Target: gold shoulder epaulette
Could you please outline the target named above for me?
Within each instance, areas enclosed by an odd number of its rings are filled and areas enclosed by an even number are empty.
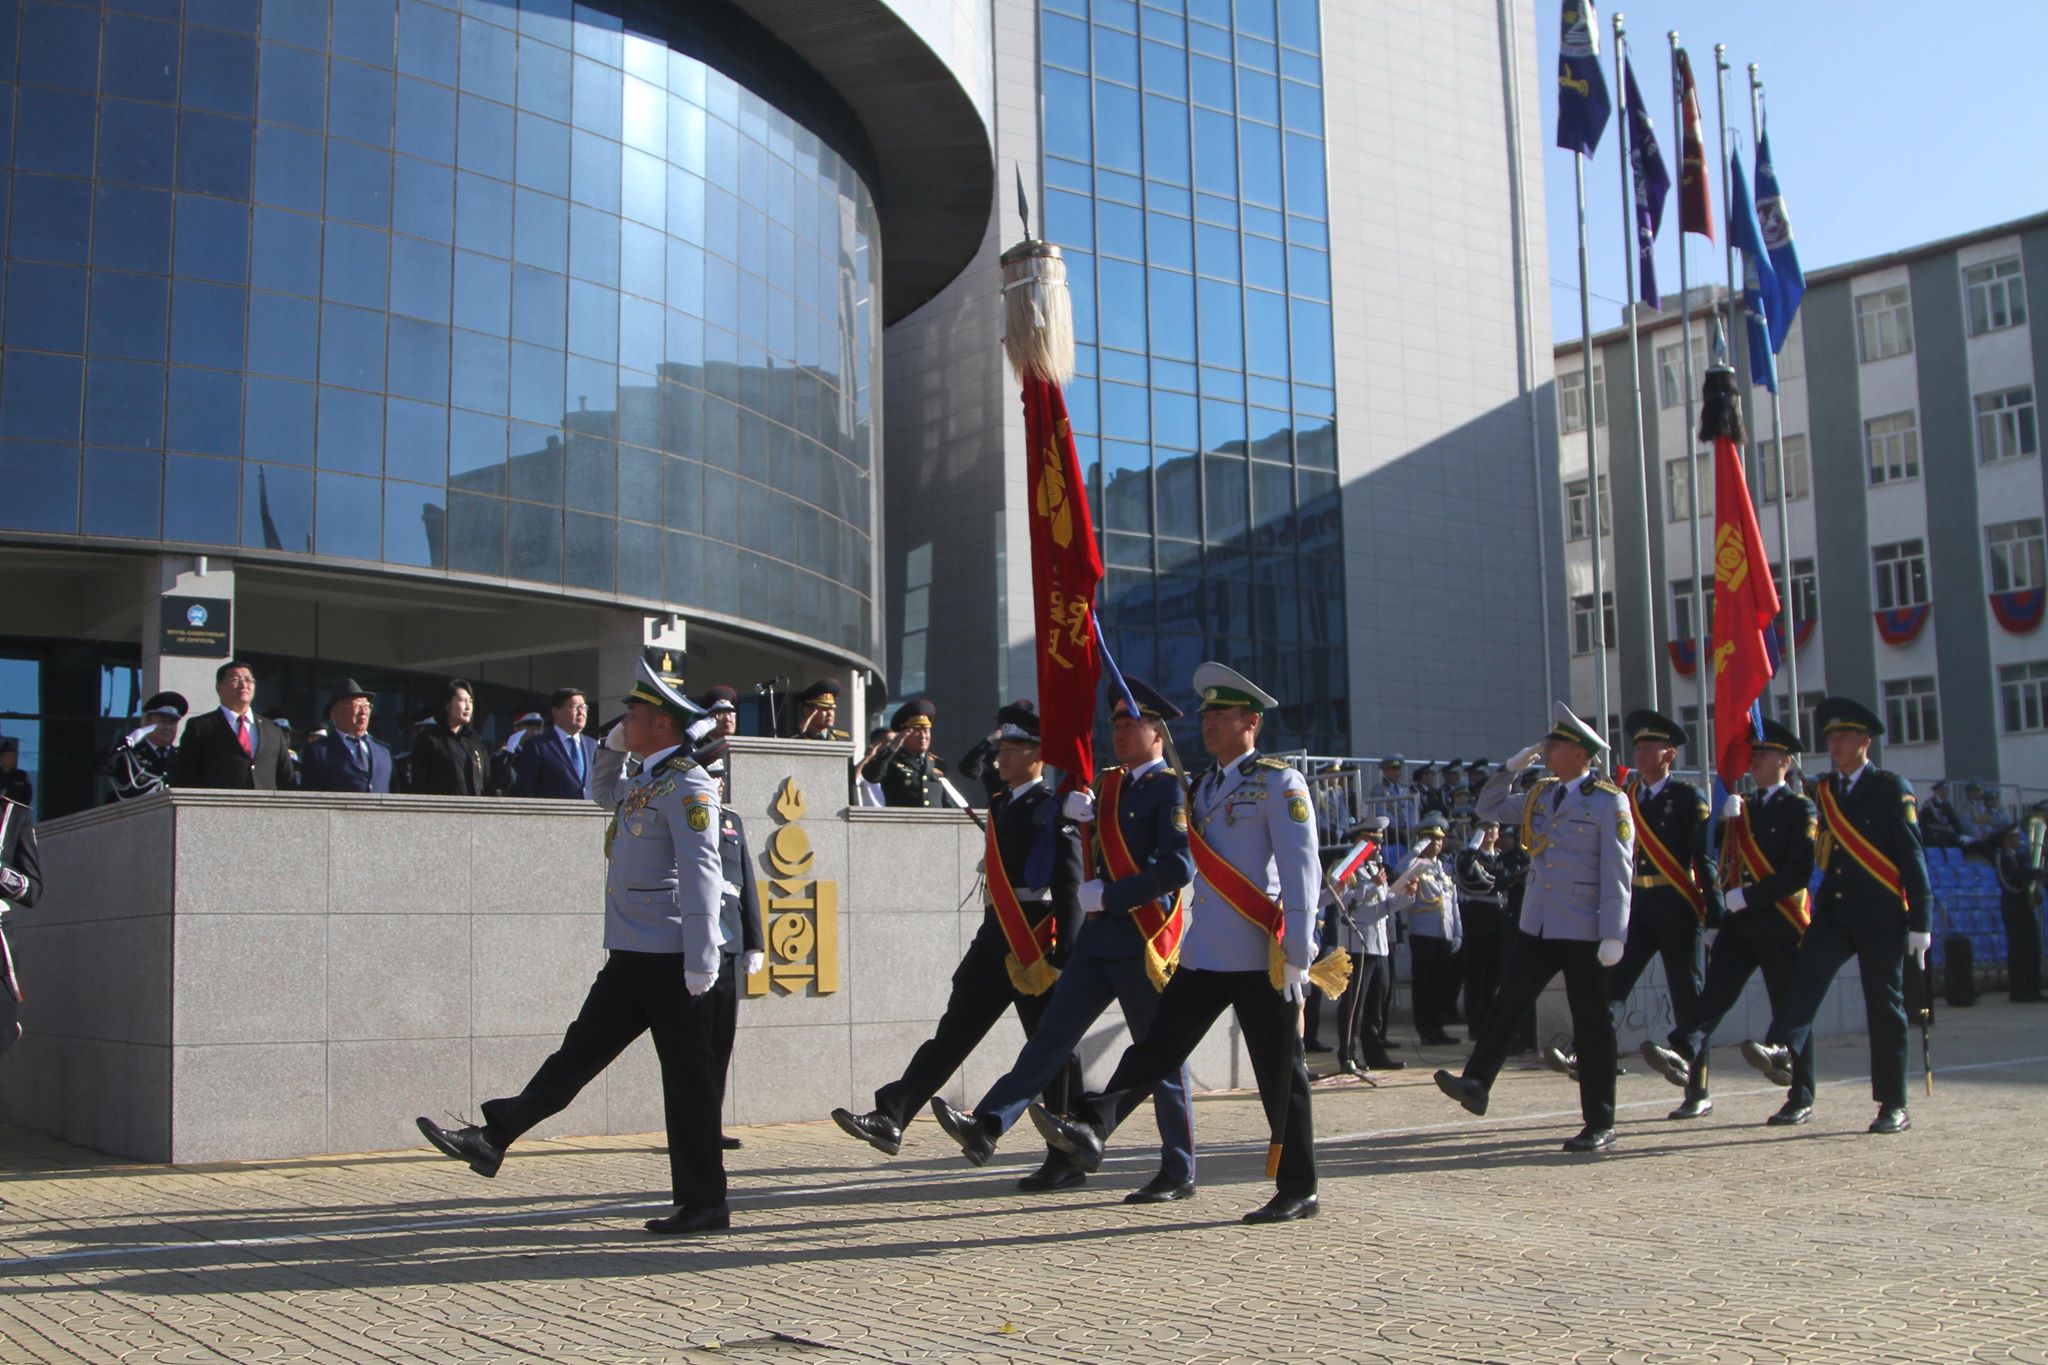
[[[1620,788],[1611,782],[1604,779],[1596,778],[1593,783],[1595,789],[1619,796],[1624,794]]]
[[[1257,757],[1255,761],[1255,766],[1268,769],[1284,770],[1290,769],[1290,765],[1278,759],[1262,755]]]

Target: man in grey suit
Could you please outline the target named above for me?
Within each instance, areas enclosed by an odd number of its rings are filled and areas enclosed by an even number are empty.
[[[1504,1063],[1515,1028],[1552,978],[1562,972],[1577,1041],[1583,1130],[1563,1145],[1567,1152],[1597,1152],[1612,1148],[1617,1038],[1608,1003],[1610,969],[1621,959],[1627,934],[1632,889],[1634,836],[1626,798],[1617,787],[1592,775],[1590,764],[1606,750],[1604,741],[1561,703],[1555,703],[1553,728],[1544,739],[1517,754],[1481,791],[1476,809],[1480,820],[1515,821],[1531,860],[1517,934],[1494,1007],[1489,1010],[1462,1076],[1441,1069],[1434,1075],[1439,1088],[1477,1115],[1486,1113],[1490,1088]],[[1514,776],[1540,754],[1550,774],[1524,795],[1512,791]]]

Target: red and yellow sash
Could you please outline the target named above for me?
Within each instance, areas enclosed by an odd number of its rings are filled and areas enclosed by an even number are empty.
[[[1638,838],[1638,849],[1647,854],[1654,866],[1686,900],[1701,923],[1705,923],[1707,912],[1705,897],[1689,869],[1672,852],[1653,829],[1637,797],[1641,784],[1638,780],[1629,782],[1627,794]]]
[[[1276,990],[1285,989],[1284,914],[1280,906],[1206,842],[1192,818],[1189,831],[1191,853],[1197,872],[1226,904],[1267,935],[1269,942],[1269,977]]]
[[[1817,849],[1817,856],[1825,869],[1833,844],[1838,843],[1860,867],[1899,900],[1902,911],[1910,911],[1910,905],[1897,866],[1861,833],[1842,810],[1834,793],[1835,782],[1830,778],[1819,782],[1819,804],[1825,826],[1823,850]]]
[[[1742,886],[1745,875],[1752,884],[1772,875],[1775,869],[1763,852],[1751,822],[1751,807],[1745,803],[1741,815],[1726,825],[1731,856],[1724,881],[1731,886]],[[1808,890],[1802,886],[1793,893],[1774,902],[1775,907],[1803,934],[1812,921]]]
[[[1056,915],[1048,914],[1035,926],[1028,921],[1009,874],[1003,862],[997,840],[993,814],[987,823],[985,878],[997,921],[1011,950],[1005,965],[1014,986],[1023,994],[1035,996],[1047,992],[1060,975],[1047,956],[1052,945]]]
[[[1158,900],[1149,900],[1131,911],[1132,918],[1144,942],[1146,971],[1155,988],[1161,991],[1177,966],[1185,927],[1185,888],[1172,894],[1170,906],[1162,908]],[[1120,829],[1119,803],[1126,786],[1127,772],[1120,767],[1105,772],[1099,782],[1097,830],[1105,869],[1113,879],[1120,880],[1137,874],[1141,870]]]

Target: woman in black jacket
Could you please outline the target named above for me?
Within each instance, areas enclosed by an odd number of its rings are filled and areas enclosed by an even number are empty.
[[[420,730],[411,751],[409,792],[420,794],[479,796],[491,794],[489,783],[490,760],[488,746],[470,723],[474,707],[472,687],[466,679],[452,678],[447,683],[441,708],[433,724]]]

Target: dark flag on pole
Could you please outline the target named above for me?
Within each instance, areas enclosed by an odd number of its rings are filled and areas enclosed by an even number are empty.
[[[1593,156],[1613,109],[1599,58],[1597,20],[1591,0],[1562,0],[1557,146],[1587,157]]]
[[[1640,298],[1655,309],[1662,306],[1655,273],[1654,250],[1671,184],[1649,114],[1634,77],[1632,63],[1623,55],[1625,113],[1627,117],[1632,184],[1632,206],[1638,244]]]
[[[1675,78],[1684,123],[1681,132],[1681,167],[1679,187],[1679,216],[1681,233],[1693,233],[1714,241],[1715,235],[1710,181],[1706,167],[1699,99],[1688,56],[1682,47],[1676,50]]]
[[[1772,352],[1781,351],[1805,291],[1804,275],[1797,256],[1787,209],[1774,171],[1766,125],[1758,140],[1755,173],[1755,208],[1772,271],[1774,290],[1765,297]]]
[[[1731,150],[1729,171],[1731,238],[1743,256],[1746,332],[1752,383],[1766,386],[1775,395],[1779,390],[1768,313],[1769,301],[1778,290],[1770,260],[1737,150]]]

